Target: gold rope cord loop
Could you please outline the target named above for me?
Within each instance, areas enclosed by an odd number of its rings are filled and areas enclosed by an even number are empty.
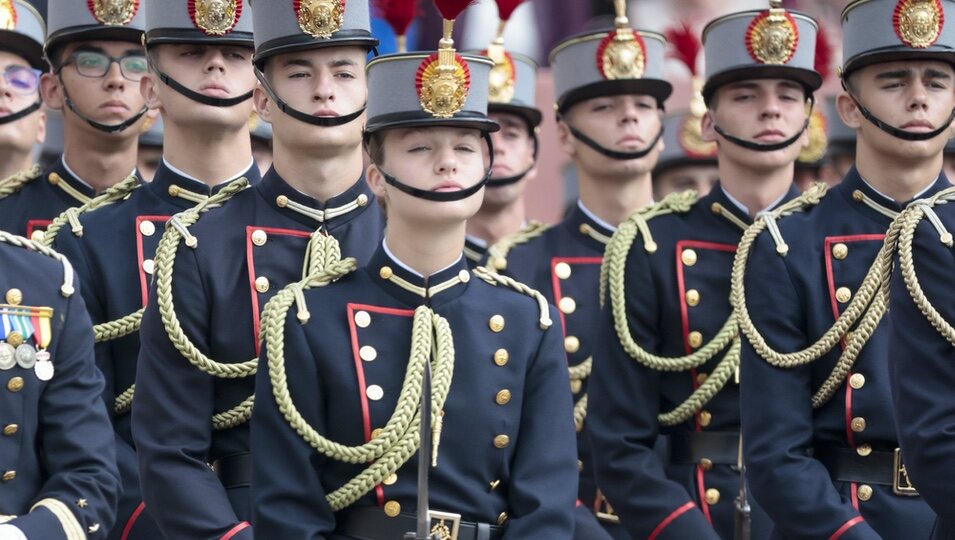
[[[740,341],[738,337],[734,337],[730,348],[710,375],[686,400],[671,411],[659,414],[658,419],[662,426],[672,426],[680,424],[690,419],[697,413],[717,394],[722,390],[726,383],[737,371],[740,361]]]
[[[50,183],[63,191],[82,205],[89,203],[92,199],[76,189],[55,172],[51,172],[48,176]]]
[[[202,213],[222,205],[229,199],[249,186],[248,182],[244,177],[232,182],[218,193],[195,207],[176,215],[168,222],[155,256],[157,303],[164,327],[172,344],[194,366],[209,375],[222,378],[240,378],[252,375],[256,372],[257,358],[239,363],[222,363],[214,361],[201,352],[188,337],[183,330],[176,314],[172,291],[172,278],[177,250],[183,235],[180,227],[187,228],[196,222]]]
[[[541,293],[534,289],[507,276],[502,275],[486,267],[480,266],[472,270],[475,276],[494,286],[503,285],[532,298],[537,302],[539,311],[539,327],[543,330],[548,329],[553,323],[550,317],[550,308],[546,298]]]
[[[412,341],[409,361],[395,410],[380,434],[360,446],[346,446],[327,439],[306,422],[294,404],[288,388],[284,352],[284,333],[287,314],[297,295],[304,289],[325,285],[355,269],[355,260],[350,257],[282,290],[266,304],[262,317],[270,379],[277,406],[291,427],[315,450],[332,459],[347,463],[371,463],[366,469],[341,487],[327,495],[326,499],[334,511],[345,508],[370,491],[385,478],[398,470],[417,450],[419,443],[421,384],[425,366],[430,360],[434,374],[432,392],[432,436],[435,446],[432,461],[437,459],[437,448],[440,443],[441,416],[453,376],[454,348],[450,327],[446,320],[424,305],[416,309],[412,325]]]
[[[254,401],[254,395],[248,397],[236,406],[226,411],[214,414],[212,418],[212,426],[214,430],[224,430],[232,428],[242,424],[251,418]]]
[[[537,237],[541,236],[550,226],[536,220],[531,220],[527,225],[517,232],[500,240],[488,248],[488,256],[487,267],[500,271],[505,270],[507,266],[507,255],[512,248],[518,245],[524,244]]]
[[[132,403],[135,390],[135,384],[133,384],[114,399],[114,410],[116,414],[123,414],[131,410]]]
[[[574,366],[570,366],[568,369],[569,373],[569,379],[572,381],[581,381],[586,379],[592,371],[592,357],[588,357],[586,360]]]
[[[62,266],[64,275],[60,290],[61,294],[65,297],[69,297],[76,291],[73,285],[74,279],[74,270],[67,258],[50,248],[38,242],[2,231],[0,231],[0,242],[10,244],[19,247],[28,249],[54,259],[58,261]]]
[[[29,168],[18,172],[0,181],[0,199],[1,199],[18,192],[23,186],[33,181],[40,176],[40,167],[37,163]]]
[[[134,333],[139,330],[144,309],[140,308],[139,310],[118,319],[94,325],[94,339],[96,343],[114,340]]]
[[[101,194],[89,200],[78,207],[69,208],[54,219],[45,232],[42,241],[43,245],[52,246],[59,231],[68,223],[76,236],[81,237],[83,233],[83,227],[79,220],[80,215],[90,212],[98,208],[120,201],[142,185],[136,175],[131,175],[109,188]],[[61,180],[57,185],[65,184]]]
[[[576,430],[580,433],[587,415],[588,401],[588,395],[585,394],[580,397],[574,405],[573,410],[573,417]]]

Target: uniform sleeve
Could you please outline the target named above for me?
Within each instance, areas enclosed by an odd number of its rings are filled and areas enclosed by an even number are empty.
[[[890,380],[898,430],[906,468],[919,492],[939,516],[955,516],[955,500],[952,489],[955,484],[955,468],[951,465],[955,450],[955,400],[952,396],[955,389],[955,348],[935,330],[912,300],[897,266],[892,278],[889,322],[890,334],[889,358],[892,375]],[[913,255],[916,274],[926,295],[945,320],[952,324],[955,320],[952,284],[955,251],[940,242],[936,231],[926,220],[918,226],[913,245]]]
[[[813,446],[813,422],[811,365],[782,370],[763,361],[744,337],[742,341],[740,400],[744,451],[750,488],[754,497],[769,515],[784,537],[794,539],[875,539],[880,538],[847,499],[841,496],[834,487],[828,470],[820,462],[807,455]],[[792,278],[787,263],[802,264],[809,262],[792,252],[785,258],[778,255],[769,234],[759,236],[748,261],[745,282],[747,307],[754,324],[775,350],[789,352],[803,349],[819,336],[807,336],[805,329],[805,291],[801,291]]]
[[[657,373],[641,365],[624,350],[616,333],[608,299],[606,299],[594,352],[593,368],[589,383],[587,429],[592,445],[598,484],[629,534],[635,538],[676,539],[718,539],[717,534],[682,485],[668,479],[662,461],[653,448],[659,434],[660,380]],[[628,254],[625,290],[629,330],[639,345],[649,351],[658,352],[660,347],[659,308],[658,288],[652,277],[649,256],[641,248],[635,248]]]
[[[510,517],[507,521],[504,540],[549,540],[570,539],[573,528],[573,512],[576,504],[578,477],[576,462],[576,447],[569,379],[559,324],[555,324],[544,332],[536,356],[529,365],[525,384],[518,443],[513,459],[509,495]],[[551,307],[550,319],[558,321],[557,312]]]
[[[120,484],[115,459],[113,432],[100,397],[104,380],[93,363],[93,346],[90,321],[80,296],[74,294],[66,303],[66,313],[55,314],[54,333],[55,349],[51,346],[54,375],[43,390],[38,403],[38,439],[36,443],[42,453],[41,463],[49,476],[36,497],[30,512],[10,522],[32,539],[86,538],[103,538],[113,525]]]
[[[157,308],[156,286],[152,286],[140,331],[141,346],[137,369],[135,403],[132,414],[132,431],[138,454],[140,476],[144,500],[151,514],[166,537],[196,540],[230,538],[235,540],[251,538],[251,527],[240,523],[219,479],[207,463],[212,437],[211,419],[214,413],[215,379],[195,367],[181,355],[169,339]],[[200,350],[208,354],[209,300],[201,280],[200,268],[194,250],[181,246],[176,257],[172,289],[178,317],[184,331]]]
[[[320,540],[335,529],[335,517],[325,498],[325,492],[318,473],[325,458],[317,453],[289,424],[276,404],[268,368],[269,355],[263,346],[256,378],[255,403],[252,419],[251,449],[254,456],[282,457],[273,459],[254,459],[252,479],[253,517],[256,537],[261,540]],[[292,316],[288,316],[285,326],[285,366],[290,395],[303,418],[320,433],[326,432],[322,405],[325,401],[315,360],[304,335],[304,327]]]

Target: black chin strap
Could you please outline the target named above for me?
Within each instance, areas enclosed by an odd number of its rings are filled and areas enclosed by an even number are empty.
[[[617,151],[606,148],[565,121],[571,134],[576,138],[594,150],[603,155],[612,159],[624,161],[642,158],[649,154],[654,148],[662,137],[664,132],[664,128],[662,124],[660,129],[656,136],[646,148],[640,151],[630,152]]]
[[[948,130],[952,121],[955,120],[955,109],[952,110],[947,120],[938,128],[929,132],[912,132],[904,130],[888,124],[877,117],[867,108],[861,104],[859,100],[846,88],[845,83],[843,83],[843,87],[858,109],[864,118],[884,132],[899,139],[909,141],[923,141],[935,138]]]
[[[2,125],[16,121],[38,110],[42,105],[42,100],[38,98],[33,104],[17,112],[0,118],[0,125]]]
[[[809,126],[812,113],[814,106],[814,99],[810,97],[810,109],[803,126],[796,134],[789,138],[776,143],[765,144],[743,139],[730,134],[724,130],[714,122],[714,130],[721,136],[728,141],[733,144],[749,150],[761,152],[770,152],[780,150],[788,147],[795,143],[801,138],[803,133]]]
[[[522,172],[508,177],[490,178],[487,184],[487,188],[498,188],[507,186],[515,183],[521,180],[532,170],[536,167],[539,148],[539,141],[535,133],[532,130],[531,135],[534,142],[533,162],[532,165]]]
[[[145,105],[136,113],[128,119],[117,124],[106,124],[95,121],[80,112],[71,99],[62,78],[57,74],[61,87],[63,91],[66,105],[71,111],[86,122],[95,129],[108,133],[117,133],[125,130],[140,120],[145,113],[149,110]]]
[[[154,70],[157,74],[163,83],[182,95],[194,101],[205,105],[217,107],[231,107],[244,102],[252,98],[253,94],[251,90],[246,93],[233,98],[218,98],[205,95],[190,89],[180,83],[159,69],[154,63],[150,61]]]
[[[347,115],[331,117],[322,117],[311,115],[295,109],[283,100],[279,98],[260,70],[256,68],[255,73],[257,78],[270,98],[282,112],[291,117],[302,122],[321,127],[334,127],[343,125],[352,122],[361,116],[366,111],[366,106],[363,106],[358,110]]]
[[[443,192],[438,192],[416,188],[402,182],[393,176],[387,173],[379,167],[379,171],[388,184],[414,197],[426,200],[440,202],[448,202],[462,200],[467,198],[475,194],[489,182],[492,168],[493,168],[493,144],[489,135],[486,132],[483,136],[487,145],[489,150],[490,162],[489,166],[483,177],[478,183],[471,187],[457,191]]]

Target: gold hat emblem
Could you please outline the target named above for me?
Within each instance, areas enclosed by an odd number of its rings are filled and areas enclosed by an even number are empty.
[[[294,7],[300,28],[306,33],[316,38],[325,39],[331,38],[332,34],[340,30],[344,22],[345,0],[294,0]]]
[[[470,72],[466,61],[452,50],[440,51],[427,57],[419,66],[416,78],[416,85],[420,103],[422,109],[437,118],[449,118],[462,109],[466,101],[470,83]],[[441,57],[442,53],[450,53],[450,59]]]
[[[799,38],[799,33],[795,21],[789,13],[780,8],[773,8],[762,13],[751,22],[746,33],[746,48],[753,59],[760,63],[767,64],[785,64],[790,60],[797,50]]]
[[[225,35],[235,27],[241,14],[242,7],[241,0],[190,0],[189,5],[194,24],[206,34],[218,36]]]
[[[932,45],[939,38],[944,22],[944,13],[939,0],[900,0],[896,6],[893,15],[893,27],[900,40],[908,46],[914,48],[926,48]]]
[[[702,139],[701,128],[701,124],[702,118],[689,113],[684,118],[681,124],[678,139],[681,147],[687,155],[692,158],[699,159],[715,157],[717,148],[715,142],[707,142]]]
[[[796,160],[802,163],[816,163],[824,157],[827,149],[826,119],[823,114],[819,109],[814,109],[809,119],[809,145],[801,150]]]
[[[493,44],[485,53],[494,63],[489,75],[489,90],[488,101],[491,103],[509,103],[513,98],[515,93],[516,77],[516,71],[513,59],[502,47],[498,47]]]
[[[607,80],[629,79],[638,79],[642,77],[645,71],[646,63],[646,48],[642,37],[631,28],[619,28],[608,33],[597,47],[597,61],[598,69]]]
[[[134,18],[139,6],[139,0],[88,0],[88,6],[96,19],[102,24],[110,26],[122,26],[127,24]]]
[[[0,0],[0,29],[11,30],[16,27],[17,19],[17,13],[13,5],[12,0]]]

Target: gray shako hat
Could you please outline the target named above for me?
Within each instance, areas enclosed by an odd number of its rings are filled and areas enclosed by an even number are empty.
[[[850,128],[843,123],[836,109],[836,98],[834,96],[826,98],[825,103],[826,130],[827,134],[828,144],[827,154],[831,156],[835,154],[843,154],[854,155],[856,144],[856,131]]]
[[[675,167],[696,164],[717,164],[717,144],[704,141],[701,136],[701,116],[687,110],[667,114],[664,119],[664,138],[665,148],[661,153],[653,173],[655,175]]]
[[[444,19],[444,32],[437,51],[393,54],[379,57],[369,62],[367,69],[369,96],[365,141],[381,131],[400,128],[456,127],[480,130],[487,144],[491,162],[482,180],[470,188],[451,192],[434,192],[415,188],[379,168],[386,183],[408,194],[423,199],[440,202],[460,200],[472,196],[485,186],[489,180],[493,166],[493,146],[489,133],[500,130],[500,126],[487,116],[490,71],[494,64],[489,58],[457,53],[452,39],[453,21],[465,7],[452,1],[434,0]]]
[[[910,132],[888,124],[875,116],[852,92],[846,82],[849,76],[859,69],[872,64],[895,61],[936,60],[946,62],[955,66],[955,30],[951,17],[955,17],[955,0],[857,0],[846,6],[842,14],[843,46],[844,63],[841,72],[844,87],[852,98],[863,117],[883,131],[902,140],[917,141],[933,139],[947,131],[949,125],[955,118],[955,108],[947,120],[938,128],[929,132]]]
[[[814,68],[816,41],[818,29],[817,23],[807,15],[782,9],[780,0],[770,0],[770,9],[734,13],[712,20],[703,30],[706,80],[702,94],[708,103],[717,88],[729,82],[745,79],[791,79],[805,86],[807,97],[822,85],[822,76]]]
[[[141,45],[144,29],[144,11],[140,0],[48,0],[47,35],[44,48],[48,60],[55,60],[49,56],[54,49],[66,42],[96,40],[105,40],[128,41]]]
[[[0,50],[6,50],[23,57],[34,69],[45,70],[47,66],[43,54],[43,44],[46,33],[45,24],[41,16],[33,6],[24,0],[11,0],[0,3]]]
[[[145,46],[172,43],[207,43],[215,45],[232,45],[253,47],[252,18],[247,0],[144,0],[146,4],[145,9]]]
[[[252,5],[255,48],[254,62],[259,69],[264,69],[264,63],[270,56],[295,51],[340,46],[358,46],[370,50],[378,46],[378,40],[371,34],[369,0],[255,0]]]

